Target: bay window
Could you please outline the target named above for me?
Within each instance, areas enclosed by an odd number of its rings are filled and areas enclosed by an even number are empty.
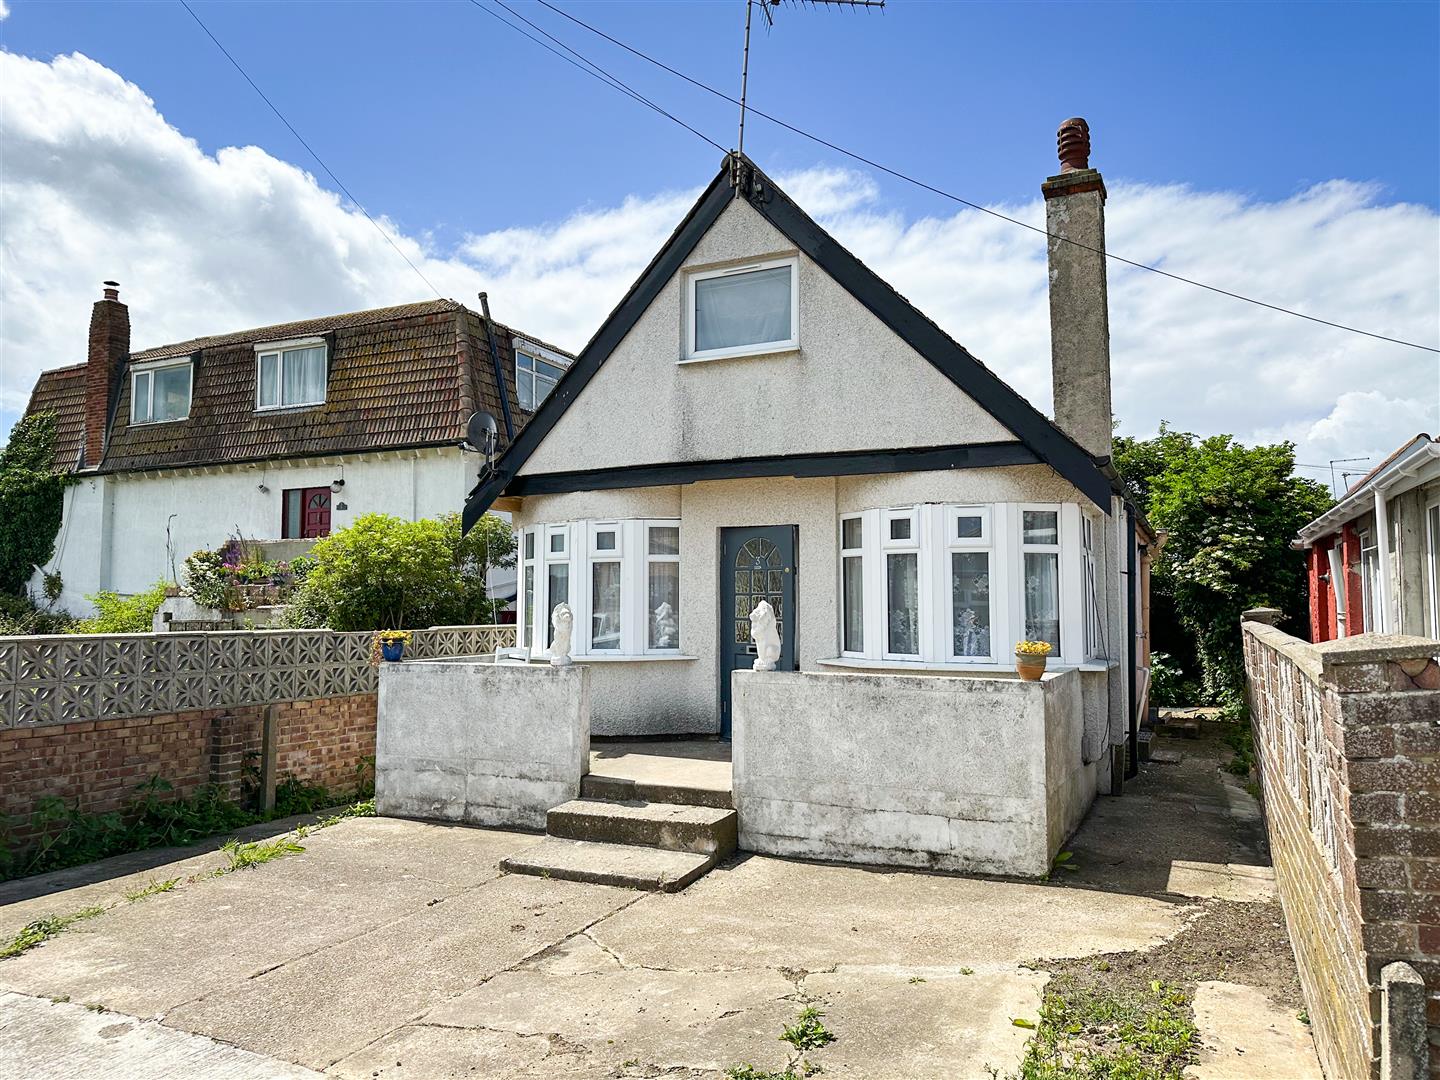
[[[678,653],[680,626],[679,523],[675,521],[622,520],[618,521],[579,521],[530,526],[522,530],[521,606],[517,613],[521,644],[530,646],[534,656],[543,655],[553,643],[550,616],[557,604],[568,603],[573,615],[572,656],[620,657]]]
[[[1087,518],[1076,504],[1031,505],[1001,503],[982,505],[924,504],[847,513],[839,519],[838,633],[841,656],[885,663],[1008,665],[1013,643],[1026,638],[1050,642],[1057,663],[1081,663],[1104,653],[1103,613],[1095,584],[1099,578],[1098,531],[1104,523]]]

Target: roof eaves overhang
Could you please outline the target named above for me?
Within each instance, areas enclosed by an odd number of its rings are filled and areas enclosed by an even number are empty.
[[[1397,494],[1425,480],[1424,471],[1427,465],[1440,466],[1440,443],[1425,434],[1419,434],[1368,475],[1329,510],[1299,530],[1291,547],[1304,550],[1315,542],[1340,530],[1344,525],[1368,512],[1373,506],[1375,493]]]

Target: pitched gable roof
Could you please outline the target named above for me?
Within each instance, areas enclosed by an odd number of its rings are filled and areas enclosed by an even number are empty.
[[[1114,487],[1094,458],[826,232],[745,156],[731,153],[700,198],[589,343],[526,428],[467,499],[464,520],[467,529],[514,482],[523,465],[673,276],[733,198],[743,197],[765,219],[901,339],[1016,436],[1022,446],[1082,491],[1108,514]]]

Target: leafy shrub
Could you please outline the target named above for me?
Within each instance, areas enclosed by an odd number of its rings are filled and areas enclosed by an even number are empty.
[[[87,597],[97,609],[97,615],[72,623],[67,632],[85,634],[150,632],[153,628],[153,620],[165,598],[166,584],[162,579],[145,592],[126,597],[107,590]]]
[[[292,626],[324,626],[343,631],[421,628],[432,625],[492,622],[500,605],[486,597],[485,579],[491,567],[513,565],[515,541],[507,523],[488,515],[468,536],[461,537],[458,514],[412,522],[384,514],[368,514],[315,544],[303,586],[293,599],[286,623]]]
[[[55,472],[53,465],[56,431],[56,415],[51,411],[24,417],[16,423],[5,446],[0,449],[0,592],[15,596],[22,595],[36,565],[45,565],[53,555],[55,539],[61,525],[64,489],[76,481],[73,476]]]
[[[265,560],[257,546],[232,538],[215,551],[197,550],[185,560],[185,592],[202,606],[225,611],[239,611],[250,605],[242,585],[272,586],[279,590],[282,599],[304,582],[312,563],[303,556],[290,562]]]
[[[68,613],[38,608],[28,595],[12,596],[0,593],[0,636],[59,634],[67,632],[74,620]]]

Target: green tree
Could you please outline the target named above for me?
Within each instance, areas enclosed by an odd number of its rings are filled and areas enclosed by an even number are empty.
[[[24,417],[16,423],[5,446],[0,449],[0,592],[22,596],[35,567],[47,563],[54,553],[54,542],[61,524],[64,489],[73,482],[73,477],[56,471],[53,466],[56,431],[55,412],[43,412]]]
[[[1115,440],[1115,465],[1153,526],[1168,534],[1154,569],[1153,589],[1157,619],[1152,629],[1152,645],[1178,660],[1182,669],[1198,676],[1204,701],[1229,706],[1243,701],[1244,678],[1239,619],[1245,608],[1275,606],[1300,625],[1307,604],[1303,557],[1289,545],[1299,529],[1333,503],[1323,485],[1294,475],[1293,443],[1245,447],[1226,434],[1202,438],[1161,425],[1158,435],[1148,440],[1120,437]]]
[[[463,539],[457,514],[413,522],[382,514],[368,514],[317,543],[310,554],[313,564],[286,617],[291,626],[327,626],[341,631],[422,628],[432,625],[492,622],[499,604],[487,598],[484,581],[491,567],[513,565],[515,543],[507,523],[488,515]]]

